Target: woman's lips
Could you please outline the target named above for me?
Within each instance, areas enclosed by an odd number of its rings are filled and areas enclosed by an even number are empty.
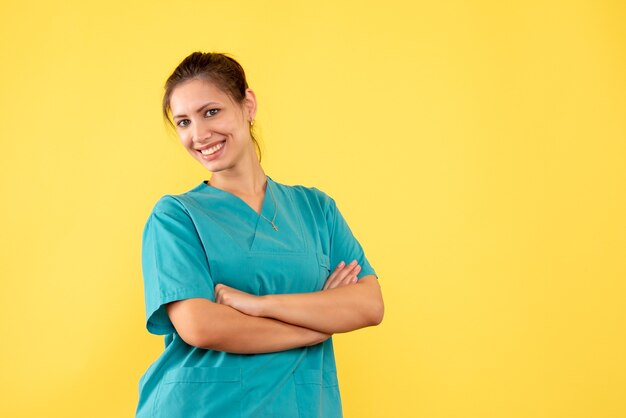
[[[217,158],[222,154],[224,149],[226,145],[226,140],[225,140],[221,142],[220,141],[221,147],[219,149],[211,154],[204,154],[200,151],[198,151],[198,152],[202,158],[208,161],[213,160]]]

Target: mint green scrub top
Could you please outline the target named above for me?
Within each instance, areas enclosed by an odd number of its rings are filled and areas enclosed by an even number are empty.
[[[358,276],[377,275],[366,258],[362,248],[339,211],[333,198],[314,187],[283,185],[267,176],[268,187],[272,189],[278,208],[275,221],[278,231],[238,196],[203,183],[184,193],[163,195],[154,206],[145,225],[142,242],[142,270],[144,282],[147,331],[164,337],[165,349],[139,379],[139,395],[136,418],[253,418],[342,418],[342,409],[333,348],[332,337],[319,344],[270,353],[238,354],[196,347],[183,341],[170,321],[164,306],[169,302],[189,298],[206,298],[214,302],[214,285],[221,283],[255,295],[298,293],[320,291],[333,268],[342,260],[348,263],[355,258],[362,268]],[[261,212],[268,219],[273,219],[276,207],[267,188]]]

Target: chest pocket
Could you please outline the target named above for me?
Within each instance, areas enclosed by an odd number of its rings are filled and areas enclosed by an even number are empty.
[[[228,253],[220,252],[210,261],[213,274],[214,284],[222,283],[240,290],[256,295],[311,292],[321,290],[329,274],[329,257],[314,251],[302,254],[286,253]]]

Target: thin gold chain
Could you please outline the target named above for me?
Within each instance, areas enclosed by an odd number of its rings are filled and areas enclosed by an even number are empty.
[[[272,220],[270,220],[264,216],[259,212],[259,215],[269,222],[272,226],[274,230],[278,231],[278,227],[274,224],[274,220],[276,219],[277,209],[278,209],[276,200],[275,199],[269,180],[267,182],[267,186],[270,190],[270,192],[275,208],[275,212]],[[261,210],[262,212],[262,207]]]

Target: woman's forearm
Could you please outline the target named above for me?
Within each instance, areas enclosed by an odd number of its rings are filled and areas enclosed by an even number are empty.
[[[214,303],[208,299],[195,298],[174,302],[167,305],[168,314],[179,334],[189,344],[202,348],[242,354],[249,354],[273,352],[317,344],[322,342],[329,338],[330,334],[283,322],[277,319],[251,316],[243,313],[231,307]]]
[[[261,298],[258,315],[279,320],[284,322],[330,334],[344,332],[379,324],[382,320],[384,312],[384,306],[381,291],[375,276],[370,275],[351,285],[309,293],[266,295]]]

